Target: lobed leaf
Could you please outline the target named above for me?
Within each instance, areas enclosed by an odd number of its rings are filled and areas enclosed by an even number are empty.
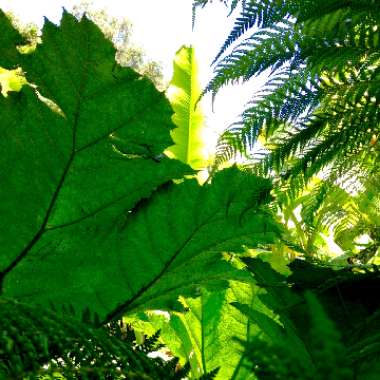
[[[179,161],[168,159],[162,152],[171,144],[172,110],[164,94],[157,91],[152,83],[128,68],[122,68],[115,63],[115,49],[94,24],[84,17],[80,22],[64,11],[60,27],[47,21],[43,29],[42,42],[32,54],[18,56],[31,86],[0,100],[0,126],[3,138],[0,143],[1,218],[0,225],[0,275],[2,295],[34,304],[69,306],[79,314],[86,308],[98,314],[104,323],[121,316],[124,312],[150,308],[177,308],[176,300],[179,294],[189,295],[199,292],[200,286],[225,286],[229,278],[241,278],[247,275],[222,260],[220,253],[229,250],[239,253],[245,245],[253,246],[272,242],[279,232],[279,228],[265,208],[272,185],[266,180],[244,174],[233,168],[219,174],[212,183],[202,187],[195,180],[186,180],[176,186],[172,181],[194,172]]]

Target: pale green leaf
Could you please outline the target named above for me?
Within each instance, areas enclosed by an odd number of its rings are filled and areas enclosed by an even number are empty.
[[[170,147],[167,151],[181,161],[190,165],[195,169],[203,169],[207,167],[209,163],[205,130],[205,118],[200,105],[196,103],[201,93],[201,88],[198,73],[198,66],[194,48],[190,46],[183,46],[177,52],[173,64],[173,76],[167,94],[174,110],[173,121],[177,128],[172,131],[172,136],[176,145]]]

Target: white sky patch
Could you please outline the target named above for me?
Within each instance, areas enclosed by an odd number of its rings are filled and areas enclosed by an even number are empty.
[[[228,10],[222,3],[215,2],[204,8],[198,10],[194,33],[191,29],[192,0],[92,0],[93,8],[105,9],[112,15],[118,17],[127,17],[133,24],[132,40],[134,44],[144,49],[148,57],[162,64],[165,79],[170,80],[172,73],[172,62],[176,51],[184,44],[192,43],[195,48],[199,63],[199,71],[203,88],[212,77],[212,69],[210,65],[233,26],[234,16],[227,18]],[[264,83],[266,77],[250,80],[243,85],[236,85],[228,86],[220,90],[215,100],[213,113],[211,105],[211,95],[206,96],[202,102],[202,107],[206,115],[207,133],[211,151],[215,144],[218,134],[231,124],[236,121],[254,92]],[[59,23],[63,7],[69,11],[79,0],[0,0],[0,8],[6,11],[12,11],[24,22],[32,22],[41,26],[45,16],[54,23]]]

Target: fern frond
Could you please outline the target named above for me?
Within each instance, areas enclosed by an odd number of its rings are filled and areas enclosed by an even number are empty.
[[[209,92],[215,95],[220,88],[231,83],[236,83],[241,80],[246,81],[276,64],[278,68],[285,65],[293,56],[295,47],[294,40],[294,32],[290,26],[290,22],[281,26],[260,30],[234,48],[232,52],[220,61],[214,70],[215,74],[214,78],[208,84],[202,94],[203,95]]]
[[[268,81],[262,92],[256,94],[241,116],[241,120],[231,125],[219,140],[217,161],[222,162],[224,158],[232,158],[237,154],[247,155],[254,146],[259,135],[265,130],[269,157],[261,158],[263,173],[273,170],[285,172],[285,178],[303,174],[305,182],[323,168],[327,169],[333,164],[337,172],[357,165],[350,159],[367,151],[369,156],[377,156],[377,142],[380,126],[379,99],[380,61],[379,57],[380,41],[380,5],[375,1],[353,0],[348,3],[342,0],[328,0],[322,4],[314,1],[275,1],[268,0],[261,2],[253,1],[247,2],[242,14],[218,55],[218,60],[229,46],[249,30],[260,28],[216,64],[214,77],[204,91],[215,95],[222,86],[248,80],[268,69],[272,70]],[[260,7],[265,8],[266,15],[260,15]],[[369,160],[363,156],[364,162]]]
[[[267,28],[271,26],[276,22],[286,19],[286,12],[273,12],[268,5],[274,1],[270,0],[268,0],[259,2],[253,1],[244,2],[240,16],[236,18],[234,26],[217,55],[214,59],[213,64],[224,54],[227,49],[250,29],[254,27],[254,26]],[[237,7],[238,0],[235,0],[231,6],[231,12]]]
[[[133,346],[132,343],[120,336],[112,335],[104,328],[96,329],[90,325],[79,322],[70,315],[65,315],[6,299],[1,299],[0,322],[0,379],[23,379],[27,376],[31,379],[36,379],[45,374],[60,374],[69,379],[82,379],[92,375],[91,379],[102,379],[106,374],[109,378],[116,379],[126,375],[130,378],[148,379],[166,378],[174,378],[174,372],[170,372],[166,364],[158,359],[150,359],[145,352]]]

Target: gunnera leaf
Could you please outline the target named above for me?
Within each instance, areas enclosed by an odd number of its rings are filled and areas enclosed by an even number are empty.
[[[95,25],[84,17],[80,22],[65,12],[59,27],[47,21],[43,29],[42,44],[30,55],[18,57],[29,82],[35,84],[40,94],[54,102],[61,112],[53,112],[32,87],[26,87],[19,93],[0,98],[1,157],[0,162],[1,201],[0,240],[0,268],[2,279],[27,260],[35,275],[42,272],[40,265],[46,255],[59,251],[58,263],[62,273],[79,270],[76,285],[64,281],[63,287],[79,286],[84,295],[90,290],[84,285],[93,265],[92,277],[98,278],[96,266],[105,264],[98,258],[114,254],[106,248],[108,230],[124,222],[133,206],[162,184],[193,172],[190,168],[180,162],[163,157],[157,158],[172,142],[170,135],[172,110],[164,95],[156,90],[153,84],[130,69],[119,67],[115,62],[115,49]],[[57,274],[44,267],[47,278],[37,276],[36,280],[49,284]],[[6,40],[0,49],[0,65],[3,64],[3,49],[8,51],[12,41]],[[82,264],[76,270],[71,266],[78,258]],[[12,281],[7,281],[6,289],[13,288]],[[72,244],[72,236],[78,245]]]
[[[32,54],[19,57],[28,82],[38,87],[39,96],[32,85],[0,99],[1,156],[0,161],[1,199],[0,244],[0,265],[3,295],[34,304],[72,305],[79,316],[86,307],[98,314],[104,324],[126,312],[150,308],[168,309],[177,307],[176,300],[179,294],[190,295],[198,292],[200,286],[225,286],[230,278],[247,280],[247,273],[236,269],[221,259],[221,251],[243,251],[243,245],[253,246],[272,242],[278,233],[278,226],[265,208],[271,187],[270,182],[232,168],[218,174],[210,184],[201,187],[194,178],[175,185],[172,180],[194,172],[187,166],[161,154],[172,142],[170,135],[172,110],[165,96],[154,88],[153,84],[130,69],[119,67],[114,61],[115,50],[94,24],[85,18],[79,21],[65,12],[59,27],[47,21],[43,29],[42,42]],[[41,95],[55,104],[49,108]]]

